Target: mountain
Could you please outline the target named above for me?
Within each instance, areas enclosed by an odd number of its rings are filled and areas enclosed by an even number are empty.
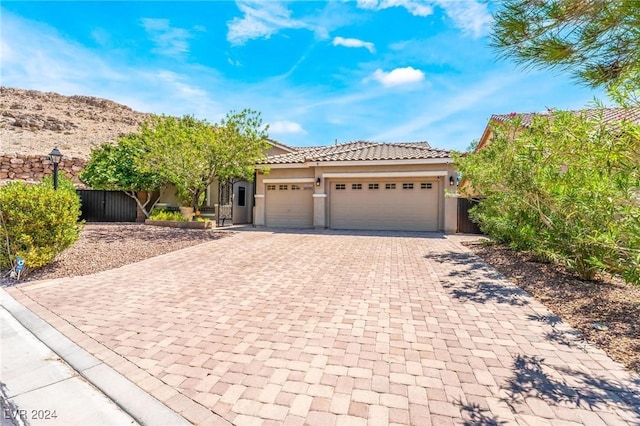
[[[88,159],[92,147],[107,142],[115,142],[117,137],[137,130],[140,123],[146,118],[147,114],[135,111],[128,107],[106,99],[86,96],[65,96],[55,93],[4,87],[0,87],[0,154],[47,155],[56,145],[65,157]]]

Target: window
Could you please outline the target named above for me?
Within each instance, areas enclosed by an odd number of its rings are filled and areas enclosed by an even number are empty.
[[[276,185],[270,184],[268,185],[267,186],[267,190],[269,191],[274,190],[276,189]]]
[[[376,190],[379,189],[379,184],[377,183],[369,183],[368,185],[368,189],[372,190]]]
[[[351,185],[353,191],[354,190],[361,190],[362,188],[362,184],[360,183],[355,183]]]
[[[292,184],[291,186],[291,190],[301,190],[301,186],[297,184]]]
[[[279,185],[279,190],[288,190],[288,185],[284,184],[280,184],[282,185]]]
[[[386,183],[385,185],[385,189],[396,189],[396,184],[394,183]]]
[[[238,189],[238,205],[239,207],[243,207],[246,206],[246,189],[244,186],[240,186]]]
[[[313,189],[313,185],[311,184],[304,184],[303,187],[304,190],[311,190]]]
[[[344,190],[346,189],[346,185],[344,184],[336,184],[335,187],[336,190]]]
[[[432,183],[421,183],[421,189],[432,189]]]
[[[403,189],[412,189],[414,188],[414,184],[412,183],[403,183]]]

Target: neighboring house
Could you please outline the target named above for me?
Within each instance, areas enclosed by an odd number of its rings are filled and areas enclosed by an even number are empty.
[[[587,117],[597,119],[602,114],[603,121],[606,123],[615,123],[625,120],[640,124],[640,108],[598,108],[594,109],[589,109],[570,111],[576,114],[586,114]],[[476,150],[481,149],[489,143],[493,133],[492,124],[500,123],[504,123],[517,117],[521,117],[521,127],[526,128],[532,126],[534,116],[546,116],[550,113],[546,112],[544,113],[523,113],[495,114],[491,116],[482,136],[477,145]]]
[[[600,117],[601,113],[604,122],[612,125],[623,120],[635,123],[640,125],[640,108],[598,108],[594,109],[590,109],[571,111],[576,114],[584,114],[595,119]],[[474,152],[478,151],[490,143],[494,133],[493,128],[496,124],[505,123],[517,117],[521,118],[521,125],[523,129],[529,128],[533,122],[533,118],[537,116],[548,116],[548,112],[542,113],[523,113],[495,114],[491,116],[476,147]],[[468,180],[463,179],[459,187],[459,192],[468,195],[477,195]]]
[[[314,228],[456,232],[457,199],[445,197],[445,190],[455,190],[456,174],[449,151],[431,148],[427,142],[404,143],[380,143],[357,141],[330,146],[299,148],[292,152],[269,156],[262,166],[269,170],[265,173],[258,171],[256,180],[254,222],[255,226],[298,228]]]

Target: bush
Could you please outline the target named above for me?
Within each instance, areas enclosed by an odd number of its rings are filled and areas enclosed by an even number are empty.
[[[14,264],[16,255],[23,259],[26,266],[22,274],[28,273],[29,269],[39,268],[51,262],[57,254],[74,244],[79,237],[81,225],[78,221],[80,214],[80,199],[71,181],[60,175],[58,191],[53,190],[52,179],[45,179],[42,183],[35,185],[19,182],[14,182],[0,188],[0,269],[10,269]]]
[[[188,221],[180,212],[165,210],[167,209],[154,209],[150,215],[149,219],[153,220],[170,221]]]
[[[471,210],[471,217],[477,221],[484,232],[501,242],[509,244],[512,248],[531,251],[540,258],[564,264],[584,278],[591,279],[599,272],[619,274],[629,282],[640,284],[640,126],[625,121],[612,125],[600,117],[588,117],[584,114],[553,112],[549,117],[537,116],[530,128],[522,128],[518,116],[508,123],[493,126],[493,139],[487,146],[472,155],[456,157],[457,166],[483,200]]]

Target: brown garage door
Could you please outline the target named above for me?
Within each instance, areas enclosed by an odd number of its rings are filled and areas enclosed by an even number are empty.
[[[438,180],[410,180],[379,180],[371,181],[335,180],[330,183],[330,227],[334,229],[402,230],[429,231],[437,231],[439,227],[438,212],[439,195]]]
[[[287,183],[285,184],[267,184],[265,200],[266,226],[271,227],[304,228],[309,228],[313,227],[313,184],[306,184]]]

